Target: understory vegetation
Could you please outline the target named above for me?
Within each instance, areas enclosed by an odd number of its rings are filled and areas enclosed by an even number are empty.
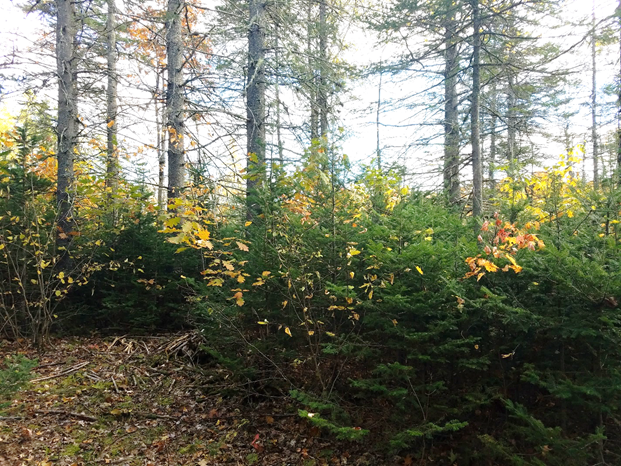
[[[575,158],[567,154],[553,167],[529,174],[517,164],[506,171],[514,173],[486,191],[485,216],[474,219],[463,206],[451,205],[441,194],[413,189],[403,184],[398,170],[352,169],[338,150],[320,141],[309,147],[299,168],[289,171],[275,164],[257,194],[258,216],[246,217],[243,199],[218,202],[218,192],[199,180],[171,203],[167,213],[159,210],[141,184],[123,180],[113,198],[102,180],[78,166],[74,215],[79,230],[71,244],[71,267],[60,270],[55,264],[60,254],[55,242],[54,175],[45,136],[19,122],[3,135],[0,168],[0,306],[2,335],[11,339],[29,338],[43,351],[51,334],[151,334],[196,328],[205,340],[195,358],[203,367],[227,369],[230,384],[220,395],[247,394],[247,400],[282,399],[325,436],[348,442],[364,442],[367,448],[390,459],[395,454],[423,464],[585,465],[621,463],[619,436],[621,396],[621,240],[619,228],[621,194],[613,178],[603,180],[597,190],[574,175]],[[27,380],[28,363],[14,358],[0,374],[1,397]]]

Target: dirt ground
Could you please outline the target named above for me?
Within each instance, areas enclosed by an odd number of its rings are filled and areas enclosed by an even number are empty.
[[[128,466],[190,465],[195,466],[220,465],[302,465],[306,466],[337,465],[365,466],[388,464],[364,450],[360,444],[344,444],[323,436],[321,431],[297,415],[297,406],[285,397],[251,402],[227,388],[231,374],[219,367],[203,368],[194,362],[200,336],[196,333],[152,337],[69,338],[53,340],[49,349],[40,356],[24,342],[0,342],[0,357],[20,353],[39,362],[27,387],[15,395],[9,407],[0,412],[0,466],[81,466],[110,464]]]

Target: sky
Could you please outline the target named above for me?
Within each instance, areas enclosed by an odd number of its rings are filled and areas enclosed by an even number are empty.
[[[398,162],[404,163],[409,167],[411,183],[430,188],[438,185],[439,154],[442,150],[441,139],[430,140],[423,144],[413,144],[416,139],[436,133],[438,128],[428,123],[432,120],[428,112],[417,113],[413,110],[405,108],[390,111],[388,103],[389,99],[415,93],[429,84],[423,78],[413,79],[383,75],[382,80],[382,101],[379,130],[382,158],[385,163]],[[350,92],[343,97],[340,126],[345,128],[345,138],[339,142],[341,149],[352,161],[369,164],[376,155],[377,137],[376,117],[379,85],[379,76],[373,76],[363,80],[349,83]],[[14,0],[0,0],[3,5],[0,21],[0,56],[9,56],[13,48],[26,49],[39,37],[42,27],[37,15],[26,16],[17,6]],[[569,59],[574,64],[583,66],[577,69],[576,104],[579,111],[572,124],[579,139],[584,140],[590,128],[590,122],[588,102],[590,90],[589,52],[587,46],[579,47]],[[379,60],[387,60],[398,50],[398,46],[375,47],[373,35],[354,27],[349,27],[345,36],[351,47],[340,53],[342,57],[363,67]],[[610,47],[598,57],[600,91],[606,83],[612,83],[619,68],[616,47]],[[589,0],[567,0],[563,9],[563,14],[570,18],[589,17],[594,4]],[[597,19],[613,14],[617,4],[617,0],[594,0]],[[539,138],[536,143],[551,161],[563,150],[562,146]],[[22,99],[18,94],[3,95],[1,106],[14,113]],[[131,134],[137,139],[150,138],[148,125],[142,128],[136,123],[127,139],[127,145],[131,144]],[[153,120],[150,110],[145,107],[144,113],[136,117],[134,122]],[[147,170],[153,170],[156,164],[155,158],[142,154]],[[566,31],[556,32],[542,29],[541,34],[553,40]],[[53,85],[47,88],[49,100],[55,98]],[[580,34],[586,33],[583,27],[572,32]],[[296,142],[290,139],[287,143],[292,149]],[[608,132],[613,129],[610,125],[602,130]],[[469,173],[467,168],[463,173],[466,179]],[[212,133],[200,136],[213,137]],[[552,132],[560,130],[551,127]]]

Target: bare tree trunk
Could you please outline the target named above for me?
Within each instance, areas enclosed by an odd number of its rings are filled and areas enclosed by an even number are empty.
[[[247,107],[247,150],[248,154],[247,179],[247,215],[249,219],[256,217],[260,211],[257,198],[257,189],[261,186],[264,175],[265,157],[265,60],[264,38],[265,6],[262,0],[249,0],[249,11],[250,23],[248,41],[248,79],[246,91]]]
[[[107,113],[106,117],[107,127],[107,136],[106,185],[111,191],[112,197],[116,192],[118,185],[119,165],[117,143],[117,115],[118,111],[117,100],[117,62],[116,39],[116,26],[115,17],[116,11],[115,0],[107,0],[108,9],[106,30],[107,34]]]
[[[497,125],[497,118],[495,102],[492,105],[492,111],[490,129],[490,149],[488,170],[488,174],[491,188],[495,189],[496,186],[495,175],[496,155],[497,151],[497,135],[496,131]]]
[[[471,138],[472,154],[473,176],[473,216],[477,217],[481,215],[482,211],[482,165],[480,145],[480,56],[481,40],[480,29],[481,25],[479,0],[471,0],[473,24],[473,56],[472,60],[473,74],[471,102]]]
[[[454,21],[449,21],[445,28],[445,65],[444,88],[445,105],[444,114],[444,187],[448,194],[450,203],[455,204],[459,202],[460,196],[459,165],[459,132],[457,87],[458,55],[457,46],[455,42],[455,25]]]
[[[376,115],[376,150],[377,164],[378,170],[381,170],[381,159],[380,136],[380,119],[381,97],[382,83],[383,73],[381,69],[382,64],[380,60],[380,73],[378,91],[378,97]]]
[[[280,90],[279,83],[280,75],[279,77],[280,69],[280,53],[278,36],[279,32],[277,30],[275,41],[275,61],[276,71],[275,88],[276,110],[276,131],[277,139],[278,161],[279,165],[282,167],[284,163],[284,149],[281,132],[281,111]]]
[[[163,136],[163,131],[166,126],[165,121],[160,121],[160,109],[162,92],[160,87],[163,80],[160,75],[162,71],[158,65],[156,72],[156,83],[154,99],[155,105],[156,135],[156,142],[158,161],[158,192],[157,190],[158,207],[160,212],[164,212],[166,205],[165,171],[166,159],[165,143],[166,139]]]
[[[591,51],[592,57],[592,92],[591,96],[592,118],[592,134],[593,156],[593,185],[594,189],[599,189],[599,153],[597,127],[597,98],[596,75],[596,33],[595,29],[596,25],[595,10],[595,5],[593,2],[592,17]]]
[[[621,69],[619,71],[618,94],[618,107],[617,122],[618,126],[617,133],[617,175],[620,186],[621,184]],[[620,67],[621,67],[621,0],[619,2],[616,13],[618,20],[619,31],[619,35]]]
[[[57,14],[56,37],[56,51],[59,94],[58,98],[57,155],[58,164],[57,181],[58,232],[56,242],[60,257],[57,266],[61,269],[68,270],[71,266],[69,248],[75,223],[72,217],[73,205],[71,194],[74,188],[74,156],[77,143],[77,100],[76,53],[76,21],[74,0],[56,0]]]
[[[166,45],[167,53],[167,64],[168,76],[166,102],[166,123],[168,134],[168,195],[169,199],[178,197],[184,185],[185,169],[185,151],[184,147],[185,125],[184,117],[185,99],[185,87],[183,75],[184,49],[181,31],[181,15],[185,7],[185,0],[168,0]]]
[[[311,140],[317,139],[319,136],[319,114],[317,104],[317,98],[318,80],[316,74],[315,57],[313,51],[313,22],[312,9],[313,1],[308,1],[307,20],[307,53],[308,61],[309,83],[310,124],[310,134]]]
[[[517,159],[516,125],[515,106],[516,108],[515,85],[514,75],[508,75],[507,100],[507,157],[510,166],[510,170],[513,172],[513,165]]]
[[[327,57],[328,32],[327,27],[327,21],[326,0],[319,0],[319,78],[318,103],[320,118],[320,136],[324,137],[327,136],[328,126],[328,107],[327,84],[327,72],[328,68]]]

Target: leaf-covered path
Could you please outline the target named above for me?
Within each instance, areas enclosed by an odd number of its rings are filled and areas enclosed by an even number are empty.
[[[193,362],[200,337],[197,333],[143,338],[138,337],[94,338],[54,340],[52,349],[41,356],[19,344],[0,343],[2,356],[20,353],[40,361],[29,384],[15,395],[10,406],[0,414],[0,466],[79,466],[111,464],[132,466],[189,465],[199,466],[214,465],[359,465],[382,464],[377,459],[359,450],[361,445],[336,445],[296,415],[296,407],[288,404],[286,398],[253,402],[243,395],[222,395],[231,392],[230,373],[217,367],[203,369]]]

